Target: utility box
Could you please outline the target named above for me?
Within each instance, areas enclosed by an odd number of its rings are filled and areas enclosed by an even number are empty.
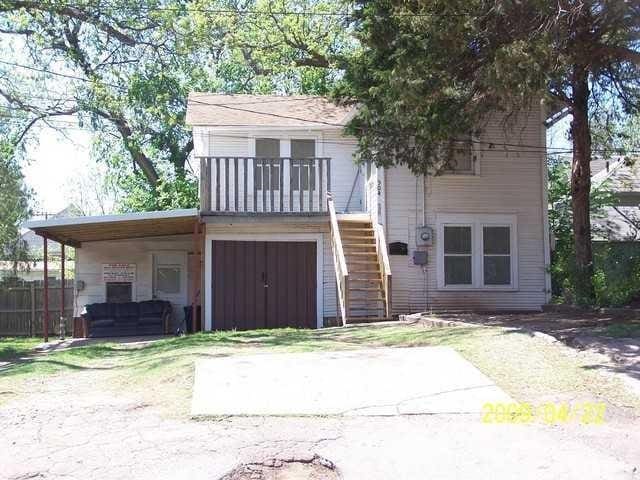
[[[419,250],[417,250],[413,252],[413,261],[414,265],[425,265],[427,264],[428,256],[427,251]]]
[[[433,246],[433,230],[431,227],[424,225],[426,226],[421,226],[417,227],[416,232],[416,246]]]

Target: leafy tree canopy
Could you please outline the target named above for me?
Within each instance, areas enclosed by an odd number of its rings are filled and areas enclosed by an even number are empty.
[[[196,205],[195,180],[189,161],[193,146],[190,132],[184,125],[187,95],[191,91],[282,93],[325,93],[337,78],[327,57],[338,56],[347,44],[345,30],[335,18],[276,13],[322,9],[329,11],[339,8],[334,4],[307,0],[288,2],[200,0],[189,2],[178,0],[113,0],[105,3],[92,0],[0,0],[0,47],[4,63],[0,63],[0,98],[8,109],[29,115],[16,142],[24,141],[33,127],[43,123],[60,129],[71,128],[56,118],[74,114],[80,119],[80,127],[97,132],[95,152],[99,159],[106,162],[128,198],[121,202],[120,209],[187,207]]]
[[[20,226],[31,214],[29,206],[30,193],[24,184],[18,161],[19,152],[12,142],[0,139],[0,260],[11,261],[16,265],[18,261],[27,259],[27,249],[21,240]],[[6,126],[0,127],[0,131],[4,131],[5,135],[9,137]]]
[[[479,128],[491,112],[500,111],[510,114],[527,109],[532,102],[545,98],[552,109],[572,114],[571,131],[573,151],[571,186],[575,259],[585,297],[594,296],[591,283],[592,263],[589,211],[591,145],[590,116],[604,112],[628,114],[637,111],[640,104],[640,54],[637,50],[640,36],[640,6],[637,1],[615,0],[527,0],[432,0],[428,2],[390,0],[358,1],[356,31],[362,47],[352,60],[336,95],[344,101],[357,101],[362,106],[350,126],[351,132],[358,136],[361,155],[381,165],[404,163],[417,172],[430,172],[438,162],[449,161],[453,147]]]

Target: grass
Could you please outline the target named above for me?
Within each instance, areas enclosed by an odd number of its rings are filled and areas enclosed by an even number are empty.
[[[104,386],[118,392],[129,391],[140,395],[150,403],[164,408],[168,414],[182,415],[187,413],[191,392],[194,360],[232,355],[277,352],[326,351],[387,346],[448,346],[454,348],[518,401],[538,402],[549,401],[567,401],[578,398],[598,398],[614,405],[640,407],[638,399],[627,392],[618,379],[602,375],[592,366],[575,356],[567,355],[566,348],[522,332],[493,327],[476,327],[430,328],[422,326],[392,325],[314,330],[295,330],[291,329],[204,333],[176,338],[168,338],[142,345],[134,346],[116,343],[97,343],[38,356],[26,362],[20,362],[0,371],[0,391],[24,382],[24,392],[28,392],[28,382],[51,374],[63,375],[70,372],[97,372]],[[91,382],[99,381],[92,375]]]
[[[618,338],[636,338],[640,337],[640,323],[616,323],[607,326],[604,331],[604,335],[611,337]]]
[[[43,341],[41,339],[28,337],[0,337],[0,361],[11,361],[27,355],[32,352],[35,347]]]

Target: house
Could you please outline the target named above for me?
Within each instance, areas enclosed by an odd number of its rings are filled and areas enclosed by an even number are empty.
[[[440,176],[415,176],[406,167],[379,168],[366,162],[355,163],[356,140],[345,134],[344,127],[355,111],[316,96],[263,96],[191,93],[186,120],[193,130],[194,154],[200,165],[200,210],[136,213],[127,215],[33,222],[29,225],[37,234],[76,247],[77,315],[86,303],[156,299],[170,299],[179,317],[185,305],[203,305],[202,329],[313,327],[390,318],[398,314],[429,310],[540,310],[550,293],[546,182],[544,111],[541,106],[508,121],[497,115],[471,140],[452,168]]]
[[[591,162],[592,182],[594,186],[603,186],[613,197],[613,205],[605,207],[603,213],[592,219],[593,233],[593,241],[598,242],[640,242],[640,164],[633,159],[623,158],[612,158],[610,159],[597,159]]]

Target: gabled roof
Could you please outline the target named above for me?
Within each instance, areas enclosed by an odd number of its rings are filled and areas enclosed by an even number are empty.
[[[628,159],[619,157],[610,160],[596,159],[591,162],[592,182],[597,185],[605,181],[607,182],[607,188],[615,193],[624,192],[640,192],[640,160],[636,159]]]
[[[342,128],[352,118],[356,107],[338,106],[327,98],[318,96],[239,95],[234,95],[203,93],[193,92],[189,94],[186,119],[186,123],[193,126],[234,127],[283,127]]]

